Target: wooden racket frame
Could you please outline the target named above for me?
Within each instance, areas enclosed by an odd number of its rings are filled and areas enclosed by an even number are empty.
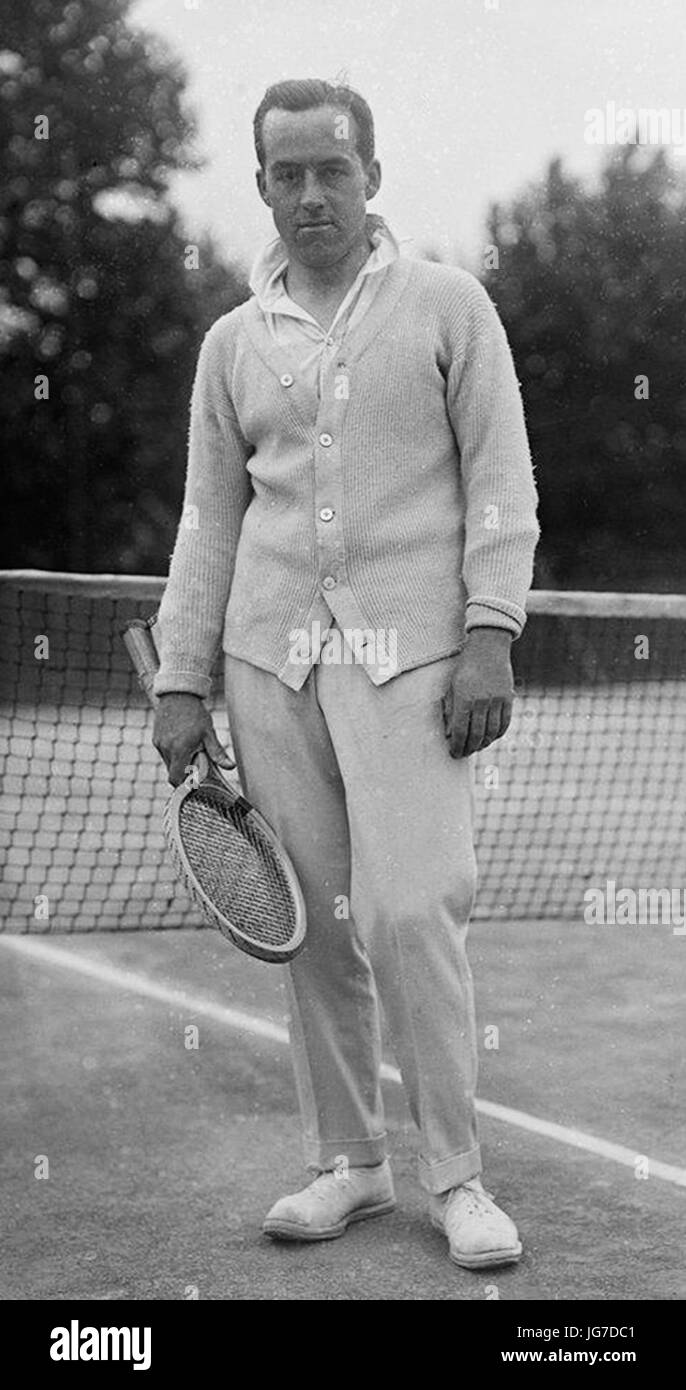
[[[217,928],[243,952],[270,963],[284,964],[295,958],[305,945],[306,933],[306,910],[301,888],[292,861],[269,823],[234,786],[227,781],[203,747],[195,752],[191,760],[194,770],[169,796],[163,813],[163,830],[174,866],[187,891],[207,922]],[[268,841],[281,868],[292,896],[295,910],[295,930],[288,944],[263,946],[249,938],[214,906],[196,878],[183,846],[180,833],[180,815],[184,800],[205,782],[214,785],[234,806],[238,805],[252,824]],[[154,630],[157,619],[155,615],[149,619],[134,619],[122,629],[122,636],[137,674],[140,684],[153,708],[158,704],[152,686],[160,662]]]

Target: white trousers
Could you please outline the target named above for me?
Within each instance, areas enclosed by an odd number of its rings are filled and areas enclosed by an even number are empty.
[[[226,692],[233,746],[245,794],[271,823],[290,854],[303,889],[308,919],[307,946],[287,970],[291,1012],[289,1024],[307,1167],[318,1170],[377,1164],[386,1156],[386,1138],[380,1087],[380,998],[412,1114],[421,1134],[419,1179],[428,1192],[439,1193],[476,1175],[481,1169],[474,1103],[477,1059],[472,978],[466,954],[466,937],[477,878],[472,838],[472,761],[450,759],[440,707],[456,657],[449,657],[402,674],[376,688],[360,664],[316,665],[300,692],[289,689],[272,674],[227,655]]]

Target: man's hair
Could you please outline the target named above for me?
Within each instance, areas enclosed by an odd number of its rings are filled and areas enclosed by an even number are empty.
[[[348,111],[355,120],[357,132],[356,150],[365,168],[374,157],[374,123],[370,107],[361,95],[347,85],[335,85],[320,79],[293,79],[274,84],[268,88],[257,109],[253,123],[255,147],[260,167],[265,169],[265,153],[263,139],[263,123],[268,110],[277,109],[298,112],[322,106],[333,106]]]

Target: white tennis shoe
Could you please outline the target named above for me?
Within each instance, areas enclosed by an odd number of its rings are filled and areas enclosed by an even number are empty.
[[[263,1232],[276,1239],[310,1241],[332,1239],[343,1234],[350,1223],[389,1212],[396,1206],[392,1177],[388,1159],[381,1164],[373,1167],[350,1168],[343,1174],[329,1171],[319,1174],[306,1188],[295,1194],[279,1199],[270,1210],[263,1223]]]
[[[495,1203],[483,1187],[480,1178],[476,1177],[449,1191],[430,1197],[430,1212],[432,1225],[448,1236],[450,1259],[461,1267],[472,1268],[505,1265],[518,1262],[522,1252],[522,1247],[515,1224]]]

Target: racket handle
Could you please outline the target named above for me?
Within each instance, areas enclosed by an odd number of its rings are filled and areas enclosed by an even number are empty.
[[[153,684],[160,664],[159,653],[155,638],[156,616],[147,620],[137,619],[133,620],[122,629],[121,635],[138,678],[139,683],[153,708],[157,706],[158,700],[153,691]],[[227,785],[220,770],[204,748],[198,750],[192,760],[198,769],[198,782],[204,782],[210,775],[223,786]],[[232,767],[236,767],[235,761],[231,757]]]
[[[153,682],[159,667],[158,651],[150,628],[156,619],[145,620],[135,619],[122,630],[122,637],[137,675],[139,683],[153,708],[158,703],[153,691]]]

